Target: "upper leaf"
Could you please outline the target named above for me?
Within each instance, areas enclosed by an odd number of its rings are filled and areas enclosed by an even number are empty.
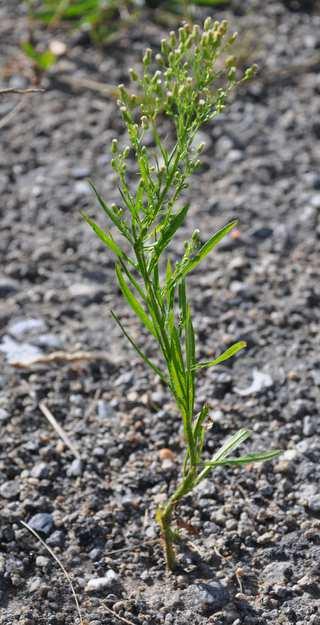
[[[247,343],[244,341],[239,341],[226,350],[216,358],[210,361],[202,362],[198,363],[193,367],[194,369],[207,368],[221,363],[227,360],[246,347]]]
[[[238,223],[238,220],[233,220],[227,224],[212,236],[200,249],[194,256],[193,258],[186,259],[180,263],[178,263],[170,281],[165,287],[166,291],[176,284],[196,267],[212,250]]]

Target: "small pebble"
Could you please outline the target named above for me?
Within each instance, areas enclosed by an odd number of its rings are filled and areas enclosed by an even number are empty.
[[[41,512],[34,515],[28,522],[31,528],[40,533],[47,535],[49,535],[53,527],[53,519],[52,514],[48,513],[43,513]]]
[[[106,589],[114,589],[114,586],[118,585],[119,577],[116,572],[111,569],[109,569],[106,573],[104,577],[90,579],[87,583],[85,590],[90,593],[91,592],[99,592]]]

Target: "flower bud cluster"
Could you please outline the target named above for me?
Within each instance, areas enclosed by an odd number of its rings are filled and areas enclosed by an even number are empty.
[[[255,67],[248,68],[242,77],[238,77],[237,61],[234,55],[230,54],[230,49],[237,38],[237,33],[228,34],[228,23],[224,20],[220,22],[207,17],[201,30],[198,25],[184,24],[176,33],[172,31],[167,37],[161,40],[160,51],[153,57],[152,50],[147,48],[143,56],[141,76],[132,67],[129,71],[131,79],[139,88],[139,94],[132,94],[123,84],[119,85],[119,105],[123,120],[128,130],[130,141],[136,153],[140,153],[143,142],[144,133],[155,125],[157,118],[161,113],[171,117],[175,125],[178,142],[185,141],[203,125],[224,109],[229,93],[235,85],[244,80],[250,80],[256,71]],[[200,153],[199,149],[196,155],[189,160],[196,168],[196,161]],[[113,144],[112,150],[116,149]]]

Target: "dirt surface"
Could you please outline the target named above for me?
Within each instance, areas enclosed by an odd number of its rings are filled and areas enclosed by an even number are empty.
[[[207,144],[202,170],[192,179],[190,217],[176,249],[179,253],[185,233],[198,226],[204,239],[233,215],[240,217],[239,235],[224,242],[189,283],[202,358],[221,351],[231,342],[245,338],[249,345],[245,355],[201,375],[198,401],[210,402],[213,426],[207,436],[207,457],[226,436],[243,426],[251,428],[254,434],[242,451],[278,447],[284,450],[277,462],[236,470],[219,470],[179,507],[179,520],[193,526],[193,550],[181,553],[181,573],[166,577],[153,514],[177,480],[183,449],[181,427],[167,392],[145,369],[119,335],[109,315],[110,306],[121,313],[139,340],[139,328],[126,310],[114,285],[112,260],[82,221],[79,212],[83,207],[102,220],[86,181],[90,176],[109,202],[118,197],[108,150],[113,137],[123,133],[113,96],[87,80],[112,87],[126,79],[128,66],[136,64],[144,47],[159,42],[165,31],[146,18],[110,47],[97,51],[81,36],[58,33],[57,39],[67,42],[67,52],[44,80],[45,94],[28,96],[14,118],[1,129],[0,400],[0,625],[65,625],[78,622],[70,589],[56,563],[18,521],[28,521],[61,559],[75,583],[87,624],[192,625],[320,625],[320,434],[319,415],[320,377],[320,223],[320,12],[316,2],[236,2],[217,16],[228,17],[240,34],[242,62],[258,61],[260,73],[254,82],[241,91],[225,114],[205,130]],[[30,84],[31,72],[16,48],[28,29],[19,1],[0,4],[1,79],[3,86],[23,87]],[[43,401],[76,446],[76,454],[63,443],[40,409]],[[9,114],[17,95],[0,99],[0,117]],[[65,356],[33,365],[31,359],[63,351]],[[68,355],[80,350],[88,353],[77,360],[68,360]],[[45,42],[47,34],[40,31],[34,34]]]

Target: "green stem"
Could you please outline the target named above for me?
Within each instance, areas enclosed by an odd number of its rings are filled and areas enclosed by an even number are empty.
[[[173,533],[171,527],[171,525],[173,506],[169,501],[164,509],[159,509],[156,514],[156,519],[160,527],[161,534],[161,538],[163,543],[163,547],[167,569],[173,572],[177,567],[176,555],[175,550],[173,543]]]
[[[156,515],[156,520],[159,525],[161,533],[161,537],[163,542],[163,547],[167,569],[172,572],[176,570],[177,566],[176,553],[174,546],[175,538],[175,534],[172,528],[172,514],[175,507],[179,502],[193,487],[195,476],[195,470],[191,468],[187,474],[183,479],[173,494],[165,505],[157,510]]]

